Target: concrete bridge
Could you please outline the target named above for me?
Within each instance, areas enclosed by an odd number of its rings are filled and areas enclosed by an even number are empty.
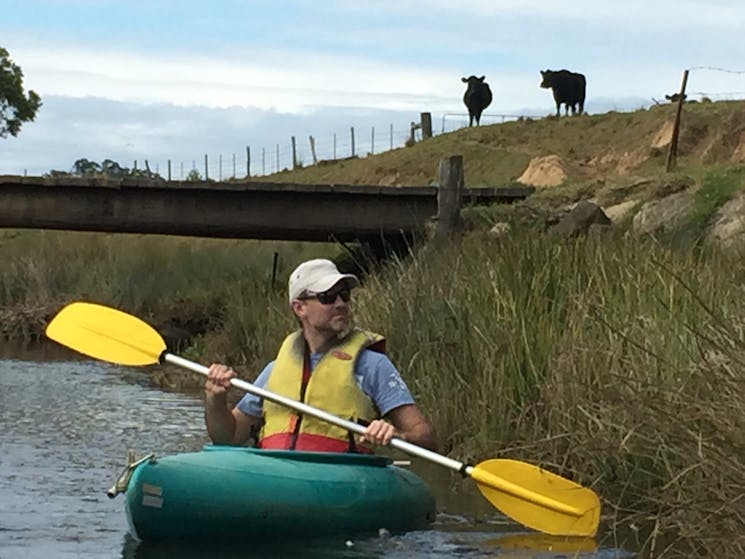
[[[356,241],[375,243],[383,239],[414,233],[438,213],[438,187],[336,185],[317,185],[259,182],[170,182],[137,178],[117,179],[105,178],[0,176],[0,227],[159,234],[208,237],[314,241]],[[462,189],[462,203],[508,203],[527,197],[534,189],[515,187],[489,187]]]

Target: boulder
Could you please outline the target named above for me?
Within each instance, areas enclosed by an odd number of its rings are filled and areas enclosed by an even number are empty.
[[[611,221],[601,208],[596,204],[587,200],[584,200],[579,202],[556,224],[549,228],[549,233],[564,237],[569,237],[587,233],[589,229],[592,225],[608,226],[611,225]]]
[[[682,224],[692,209],[694,201],[692,192],[683,191],[675,193],[663,198],[646,202],[635,215],[632,222],[632,232],[637,235],[650,234],[661,232],[670,232]]]
[[[635,199],[630,199],[606,208],[603,210],[612,223],[617,223],[627,216],[639,202]]]
[[[740,191],[727,202],[718,209],[713,218],[713,222],[707,233],[706,237],[707,241],[714,243],[725,249],[737,248],[745,245],[745,191]]]

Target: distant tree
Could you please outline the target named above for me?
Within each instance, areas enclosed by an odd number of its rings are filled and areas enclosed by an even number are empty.
[[[23,123],[33,121],[39,108],[42,104],[39,95],[32,90],[28,90],[28,96],[24,93],[23,84],[23,73],[20,67],[11,61],[7,49],[0,47],[0,138],[6,138],[9,133],[13,137],[17,136]]]
[[[86,158],[82,158],[75,161],[72,170],[72,175],[81,175],[79,176],[94,175],[100,173],[102,169],[100,165],[94,161],[90,161]]]
[[[110,159],[105,159],[101,164],[101,171],[108,176],[112,176],[117,177],[125,176],[129,174],[129,169],[126,168],[119,165],[117,162]]]
[[[116,161],[109,159],[103,160],[100,164],[86,158],[80,158],[74,162],[70,172],[54,170],[49,171],[45,176],[57,177],[72,176],[88,176],[115,178],[144,178],[156,181],[166,181],[159,173],[155,173],[147,169],[130,169],[121,165]],[[196,180],[200,180],[198,172],[194,171],[196,174]]]
[[[194,169],[192,169],[188,174],[186,178],[186,181],[194,181],[194,182],[203,180],[198,170]]]

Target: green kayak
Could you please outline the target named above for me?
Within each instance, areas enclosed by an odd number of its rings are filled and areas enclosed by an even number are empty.
[[[132,465],[112,490],[125,491],[127,516],[134,536],[145,541],[222,538],[268,539],[375,533],[380,529],[397,532],[428,528],[436,513],[434,499],[427,485],[414,473],[393,465],[389,458],[368,455],[264,450],[249,448],[207,445],[200,452],[179,454],[160,458],[148,457]]]

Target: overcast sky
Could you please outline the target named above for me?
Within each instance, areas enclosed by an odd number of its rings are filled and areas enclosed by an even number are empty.
[[[174,179],[194,165],[203,173],[205,153],[209,156],[211,178],[232,176],[234,156],[237,174],[245,175],[246,145],[251,147],[253,173],[274,172],[279,151],[281,168],[290,164],[290,136],[296,136],[300,159],[309,164],[308,136],[314,136],[319,157],[344,157],[351,153],[351,126],[355,129],[356,153],[381,152],[393,145],[401,146],[420,111],[432,112],[434,132],[450,131],[466,124],[461,76],[485,75],[495,97],[481,123],[499,122],[503,115],[546,115],[555,111],[550,91],[539,88],[540,70],[566,68],[587,75],[587,111],[634,110],[679,89],[683,69],[692,68],[687,91],[717,99],[745,98],[745,2],[741,0],[574,0],[566,3],[553,0],[292,0],[147,0],[0,0],[0,44],[23,69],[25,85],[41,95],[43,104],[34,122],[25,124],[17,138],[0,139],[0,174],[42,174],[52,169],[69,170],[76,159],[112,159],[127,167],[146,160],[163,175],[170,158]]]

